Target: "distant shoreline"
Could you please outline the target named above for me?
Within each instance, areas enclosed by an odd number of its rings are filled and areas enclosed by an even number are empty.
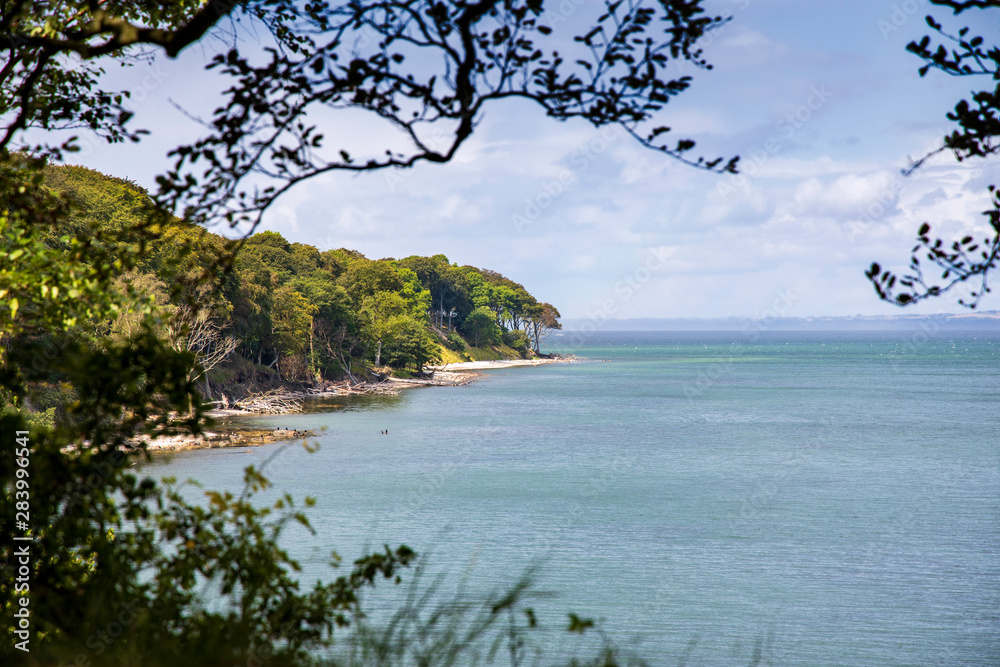
[[[763,312],[759,317],[677,318],[609,318],[599,322],[578,318],[562,318],[563,334],[571,336],[584,334],[598,330],[608,332],[711,332],[742,331],[748,328],[772,331],[841,332],[883,332],[923,330],[928,328],[945,331],[1000,331],[1000,311],[985,311],[933,314],[918,314],[792,317],[773,310]]]

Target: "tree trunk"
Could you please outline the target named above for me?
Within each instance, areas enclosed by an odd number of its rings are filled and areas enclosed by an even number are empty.
[[[375,365],[377,368],[380,364],[380,357],[381,353],[382,341],[380,338],[378,341],[378,346],[375,361]]]
[[[310,332],[310,344],[309,371],[312,376],[313,381],[318,381],[318,371],[315,365],[315,357],[313,341],[313,331],[315,323],[315,319],[311,317]]]
[[[342,351],[338,351],[338,355],[340,359],[342,367],[348,376],[350,380],[351,384],[357,384],[357,382],[350,370],[350,365],[343,355]]]
[[[205,396],[208,401],[212,400],[212,396],[209,381],[208,372],[206,371],[204,375],[205,387]]]

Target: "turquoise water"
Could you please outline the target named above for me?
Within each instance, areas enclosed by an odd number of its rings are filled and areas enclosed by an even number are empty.
[[[926,333],[863,334],[772,333],[758,339],[737,333],[594,333],[580,346],[569,335],[550,339],[551,347],[589,358],[578,363],[501,370],[468,387],[409,389],[400,396],[316,404],[311,414],[261,418],[264,423],[319,431],[320,452],[310,455],[293,446],[277,456],[267,470],[276,487],[319,502],[310,515],[319,535],[291,534],[288,548],[304,562],[306,580],[329,576],[324,564],[332,548],[350,561],[368,549],[404,543],[483,590],[511,582],[521,569],[541,559],[540,587],[559,594],[534,606],[562,626],[566,610],[597,619],[613,638],[656,664],[749,665],[758,646],[765,665],[997,665],[1000,658],[1000,334]],[[147,467],[152,474],[195,478],[210,488],[238,487],[243,465],[258,463],[278,446],[189,452]]]

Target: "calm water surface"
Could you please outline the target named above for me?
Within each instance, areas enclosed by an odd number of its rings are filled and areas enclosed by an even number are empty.
[[[534,605],[552,625],[564,625],[567,610],[598,619],[611,636],[656,664],[723,665],[748,664],[757,645],[767,665],[998,665],[1000,655],[1000,332],[915,334],[775,333],[755,339],[736,333],[601,333],[574,347],[570,335],[550,338],[551,348],[573,351],[588,361],[496,371],[471,386],[406,390],[401,396],[315,404],[311,414],[262,418],[263,423],[320,431],[318,454],[288,447],[267,468],[277,488],[319,501],[310,515],[319,535],[289,534],[289,548],[304,564],[306,582],[329,575],[327,554],[334,548],[348,561],[371,549],[405,543],[483,591],[510,583],[522,569],[541,559],[540,587],[559,595]],[[243,465],[261,462],[277,445],[244,452],[231,450],[191,451],[146,467],[153,474],[196,479],[210,488],[239,488]]]

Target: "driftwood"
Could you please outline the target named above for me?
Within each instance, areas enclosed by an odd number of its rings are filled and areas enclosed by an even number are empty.
[[[426,379],[398,379],[394,380],[395,383],[404,384],[412,384],[422,386],[458,386],[470,384],[479,378],[479,374],[466,372],[462,373],[454,373],[442,372],[438,378],[433,377]]]
[[[235,402],[233,407],[242,411],[260,414],[281,414],[301,411],[302,407],[301,401],[293,397],[272,391],[252,394]]]
[[[342,393],[348,395],[357,395],[386,394],[390,395],[398,393],[399,387],[390,382],[379,382],[375,383],[364,382],[356,384],[344,386],[339,388],[338,393]]]

